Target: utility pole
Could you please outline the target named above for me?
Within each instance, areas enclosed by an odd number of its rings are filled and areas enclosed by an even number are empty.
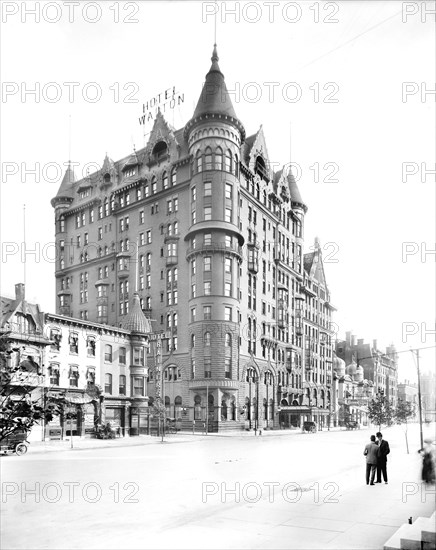
[[[417,350],[412,350],[411,349],[412,353],[416,352],[417,364],[418,386],[418,403],[419,413],[420,435],[420,440],[421,448],[422,450],[424,446],[423,443],[423,439],[422,418],[422,410],[421,393],[420,376],[419,355],[419,349],[415,349]]]

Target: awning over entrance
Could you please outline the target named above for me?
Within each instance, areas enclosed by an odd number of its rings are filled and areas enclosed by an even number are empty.
[[[76,404],[86,404],[91,403],[94,399],[94,398],[86,394],[82,394],[72,393],[67,392],[65,395],[65,400],[67,403]]]

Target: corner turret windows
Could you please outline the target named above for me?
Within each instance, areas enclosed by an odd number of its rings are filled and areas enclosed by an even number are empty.
[[[213,167],[212,162],[212,151],[210,147],[207,147],[205,151],[205,170],[212,170]]]

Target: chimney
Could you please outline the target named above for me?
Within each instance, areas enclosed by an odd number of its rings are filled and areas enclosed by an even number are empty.
[[[15,285],[15,296],[17,301],[23,301],[25,298],[25,286],[23,283],[19,283]]]
[[[373,341],[373,348],[376,349],[377,349],[377,341],[375,338]]]
[[[359,346],[363,345],[364,341],[364,339],[358,339],[357,341],[357,345]]]
[[[346,342],[349,346],[351,342],[351,333],[352,332],[348,331],[346,333]]]
[[[355,335],[351,335],[351,346],[355,346]]]

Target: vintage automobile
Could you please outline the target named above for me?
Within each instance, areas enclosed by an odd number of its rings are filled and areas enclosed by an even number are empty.
[[[303,424],[303,430],[304,432],[315,433],[316,431],[316,426],[315,422],[311,421],[305,421]]]
[[[346,430],[347,429],[360,429],[360,426],[358,422],[354,420],[350,420],[345,423]]]
[[[28,449],[27,432],[23,430],[21,430],[9,435],[4,439],[0,443],[0,453],[4,454],[11,453],[15,453],[20,456],[26,453]]]

